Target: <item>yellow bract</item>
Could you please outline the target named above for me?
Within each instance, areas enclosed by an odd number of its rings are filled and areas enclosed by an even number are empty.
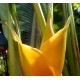
[[[65,55],[66,47],[67,32],[68,27],[70,23],[71,17],[73,16],[70,16],[66,22],[66,23],[63,29],[60,30],[56,33],[55,33],[51,31],[49,30],[51,30],[51,26],[46,26],[46,30],[43,36],[43,38],[42,41],[45,40],[45,42],[42,42],[41,47],[40,48],[40,52],[41,50],[44,54],[45,53],[46,58],[47,58],[54,69],[56,75],[62,75],[62,71],[64,64]],[[48,20],[47,24],[51,24],[50,21],[51,17],[50,16],[51,14],[50,13],[48,14],[49,18],[48,17],[49,22]],[[50,34],[48,36],[46,34],[49,34],[48,33],[48,29],[50,32],[49,31]],[[47,38],[44,37],[46,35],[47,37]]]
[[[42,47],[42,44],[46,41],[51,37],[54,35],[53,29],[52,24],[53,26],[52,20],[52,16],[50,11],[49,10],[48,15],[46,27],[42,40],[41,45]]]
[[[62,29],[55,34],[53,35],[55,36],[53,36],[49,39],[41,46],[40,50],[44,53],[45,53],[46,58],[47,58],[54,69],[56,74],[57,75],[61,75],[63,67],[65,57],[66,45],[67,29],[69,27],[66,27]]]
[[[70,21],[71,17],[70,17],[67,22],[66,27],[65,27],[57,32],[57,33],[53,35],[53,32],[50,32],[52,30],[49,30],[49,33],[50,33],[48,37],[46,35],[46,30],[48,34],[48,29],[52,29],[51,28],[47,26],[46,29],[45,34],[44,32],[43,39],[44,39],[42,44],[40,48],[40,50],[33,48],[30,46],[23,44],[19,38],[18,37],[16,33],[9,27],[8,26],[8,30],[9,28],[12,34],[12,36],[14,40],[15,41],[17,42],[19,51],[20,62],[21,64],[22,74],[25,75],[34,76],[32,75],[38,76],[36,75],[41,76],[49,76],[58,75],[62,75],[62,71],[64,63],[65,54],[66,48],[66,43],[67,31]],[[50,24],[49,25],[50,27]]]
[[[18,45],[19,53],[20,60],[21,64],[22,74],[26,76],[26,75],[29,76],[36,76],[34,75],[39,76],[51,76],[55,75],[54,68],[53,70],[52,65],[51,67],[48,61],[43,54],[44,53],[39,50],[35,48],[33,48],[30,46],[23,44],[22,43],[15,32],[14,33],[14,29],[13,31],[10,27],[7,28],[11,31],[13,39],[15,40],[13,41],[16,41]]]
[[[18,44],[19,46],[20,58],[21,62],[21,66],[23,75],[28,75],[33,76],[37,75],[35,76],[44,76],[42,75],[47,76],[51,75],[49,76],[54,75],[55,75],[53,68],[52,70],[51,67],[48,63],[48,62],[44,56],[43,56],[42,52],[36,49],[24,44]]]

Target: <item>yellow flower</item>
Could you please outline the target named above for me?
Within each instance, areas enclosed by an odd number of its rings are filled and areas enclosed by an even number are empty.
[[[52,32],[54,31],[50,32],[52,29],[50,27],[51,22],[49,22],[50,20],[52,18],[49,18],[49,21],[47,23],[46,29],[44,34],[43,37],[42,42],[40,48],[40,50],[37,49],[27,45],[23,44],[19,38],[18,37],[16,33],[9,27],[7,28],[11,31],[13,39],[15,40],[13,41],[16,41],[18,45],[19,53],[20,60],[22,73],[23,75],[34,76],[53,76],[62,75],[62,71],[64,63],[65,56],[66,46],[67,31],[70,21],[71,17],[70,16],[64,28],[60,30],[56,33]],[[47,34],[49,33],[49,35]],[[48,31],[49,29],[49,32]]]

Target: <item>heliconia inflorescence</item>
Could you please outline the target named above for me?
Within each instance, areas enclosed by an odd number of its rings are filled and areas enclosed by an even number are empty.
[[[10,31],[12,35],[14,42],[17,42],[17,46],[19,51],[19,55],[20,63],[21,67],[22,75],[35,76],[58,76],[62,75],[62,71],[64,64],[65,55],[66,49],[66,43],[67,35],[68,27],[70,23],[71,19],[71,15],[68,19],[63,29],[60,30],[56,33],[54,33],[50,24],[51,24],[51,14],[49,13],[48,17],[49,15],[49,17],[47,21],[45,32],[44,32],[41,45],[39,50],[37,49],[22,43],[21,41],[13,29],[9,27],[8,23],[7,22],[5,23],[7,26],[7,27]],[[47,36],[48,34],[49,33],[49,36]],[[49,28],[49,31],[48,30]]]

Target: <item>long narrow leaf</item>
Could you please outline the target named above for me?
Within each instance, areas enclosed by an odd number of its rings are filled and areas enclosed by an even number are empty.
[[[35,12],[37,16],[38,22],[40,26],[42,32],[42,36],[45,30],[46,24],[46,23],[43,13],[41,7],[39,3],[35,3],[33,4]]]
[[[8,69],[9,69],[9,75],[15,75],[15,76],[18,75],[18,76],[21,75],[21,68],[20,68],[20,64],[19,64],[20,62],[19,62],[19,55],[18,55],[18,50],[17,49],[16,43],[14,43],[13,39],[10,32],[10,30],[8,30]],[[5,24],[6,21],[8,23],[9,27],[12,27],[13,28],[12,19],[11,19],[11,15],[9,11],[9,7],[8,4],[2,4],[2,6],[5,6],[4,8],[5,8],[6,11],[6,19],[4,17],[1,18],[2,21],[2,24],[4,24],[5,26],[4,26],[4,29],[6,27],[6,24]],[[3,15],[4,16],[4,15]]]

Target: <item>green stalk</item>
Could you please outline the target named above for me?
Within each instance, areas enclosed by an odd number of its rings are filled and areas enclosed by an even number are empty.
[[[16,5],[13,3],[11,4],[9,4],[9,6],[11,14],[12,17],[14,22],[15,30],[21,40],[20,32],[20,28],[18,22],[18,18],[16,9]]]
[[[53,27],[53,3],[48,3],[48,11],[47,15],[48,13],[47,18],[47,22],[50,26],[49,27],[50,31],[52,34],[53,35],[54,34]],[[49,14],[51,14],[51,18],[50,15]],[[50,18],[52,19],[49,19]],[[49,20],[50,20],[50,21],[49,22]]]
[[[67,40],[67,44],[66,55],[68,60],[68,64],[70,69],[69,71],[69,75],[74,76],[75,76],[75,67],[73,54],[72,42],[70,32],[70,28],[68,31]]]
[[[45,29],[46,26],[46,22],[42,11],[41,7],[39,3],[33,3],[33,5],[37,19],[42,33],[42,37],[43,36]]]
[[[40,3],[42,8],[43,13],[46,21],[47,21],[47,7],[46,3]]]
[[[75,27],[74,17],[73,17],[70,25],[71,27],[69,29],[68,33],[67,46],[67,54],[70,71],[69,69],[70,72],[70,75],[80,75],[79,66],[78,57],[77,57],[79,53],[79,51],[77,39]],[[63,4],[63,8],[65,20],[69,17],[67,16],[73,15],[72,5],[69,3],[67,4]],[[66,14],[66,12],[67,12],[67,13]]]
[[[32,27],[31,40],[31,46],[34,47],[35,39],[35,34],[36,22],[36,17],[34,13],[33,20]]]
[[[21,70],[19,58],[19,56],[18,52],[19,54],[18,50],[17,45],[14,41],[12,36],[10,30],[8,30],[8,65],[9,69],[8,67],[9,71],[9,75],[12,76],[18,76],[22,75]],[[7,17],[7,22],[9,27],[13,27],[12,22],[12,21],[9,9],[9,4],[5,4],[7,9],[7,13],[6,11]]]
[[[70,29],[68,30],[67,41],[67,47],[66,51],[67,51],[66,55],[68,60],[68,64],[70,69],[69,71],[69,75],[75,75],[75,69],[74,64],[73,53],[71,40],[70,33]],[[67,17],[68,19],[68,14],[66,12],[68,11],[67,8],[66,4],[63,3],[63,9],[64,13],[63,11],[64,17],[66,19],[64,19],[66,23]]]
[[[68,75],[75,75],[75,69],[74,65],[73,52],[71,40],[70,33],[70,28],[68,31],[67,44],[67,55],[66,53],[68,61],[70,69],[69,72],[70,74]],[[68,16],[68,13],[65,12],[68,12],[67,7],[67,5],[65,4],[63,4],[63,9],[64,13],[63,11],[65,20],[67,20]]]
[[[63,72],[63,76],[69,76],[69,74],[66,62],[64,63]]]
[[[51,13],[52,19],[52,27],[53,25],[53,3],[48,3],[48,14],[50,10]]]
[[[9,27],[13,28],[13,26],[11,16],[9,9],[9,4],[0,4],[0,15],[2,23],[3,26],[2,26],[4,30],[2,31],[6,31],[6,34],[8,34],[8,37],[6,36],[8,39],[8,65],[9,75],[13,76],[11,75],[16,76],[14,75],[18,76],[21,75],[21,71],[19,58],[17,45],[13,40],[12,36],[10,31],[8,30],[7,29],[5,22],[7,22]]]
[[[73,47],[74,53],[74,58],[75,60],[74,59],[75,67],[76,75],[79,76],[80,74],[79,61],[79,50],[77,37],[76,32],[75,26],[74,17],[73,17],[71,23],[71,30],[73,41],[72,39],[73,43]],[[73,15],[72,5],[73,4],[68,4],[69,11],[69,15],[71,15],[72,14]]]

